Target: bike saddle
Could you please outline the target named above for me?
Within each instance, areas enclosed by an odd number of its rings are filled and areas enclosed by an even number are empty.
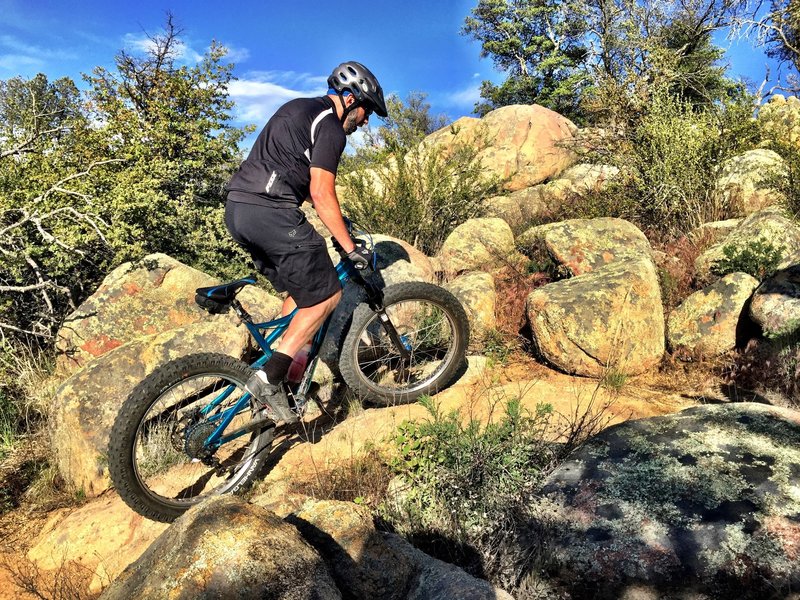
[[[195,302],[202,308],[213,314],[217,314],[227,312],[236,295],[241,289],[247,285],[256,283],[255,277],[250,277],[219,285],[200,288],[196,289]]]

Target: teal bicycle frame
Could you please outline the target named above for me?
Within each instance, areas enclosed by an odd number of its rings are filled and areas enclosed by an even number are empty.
[[[225,430],[237,414],[250,408],[250,394],[245,392],[235,404],[223,411],[212,414],[237,388],[231,385],[220,392],[200,413],[209,422],[218,424],[214,431],[204,442],[205,447],[213,451],[230,441],[257,429],[270,420],[266,418],[257,419],[236,430],[223,435]],[[254,323],[251,317],[237,300],[233,300],[231,306],[260,348],[261,354],[251,365],[254,369],[263,366],[273,353],[272,346],[275,341],[284,334],[297,311],[296,307],[289,315],[261,323]],[[292,395],[297,409],[302,409],[307,402],[306,395],[311,385],[320,350],[331,320],[332,314],[325,321],[313,337],[306,368],[296,391],[288,390]],[[369,304],[380,307],[381,291],[366,282],[349,260],[342,260],[336,266],[337,275],[342,286],[352,279],[367,288]],[[249,284],[256,284],[255,279],[246,279]]]

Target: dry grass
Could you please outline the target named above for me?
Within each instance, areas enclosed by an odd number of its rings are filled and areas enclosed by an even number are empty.
[[[299,480],[293,481],[290,491],[305,495],[318,499],[354,502],[376,508],[384,499],[392,474],[385,460],[374,447],[359,455],[355,455],[323,468],[314,465],[314,478],[305,481]]]
[[[4,571],[14,588],[15,595],[22,598],[32,598],[42,600],[92,600],[96,598],[102,593],[102,589],[96,592],[89,592],[90,583],[95,575],[94,571],[74,561],[62,559],[55,570],[43,570],[35,563],[24,557],[12,558],[7,557],[0,560],[0,570]],[[108,582],[104,582],[103,588],[107,586]]]

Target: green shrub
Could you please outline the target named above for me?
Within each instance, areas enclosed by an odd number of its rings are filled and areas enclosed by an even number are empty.
[[[456,534],[477,533],[502,521],[534,492],[558,455],[557,447],[545,440],[545,433],[551,425],[552,407],[546,404],[538,405],[534,414],[527,414],[517,399],[508,401],[501,419],[484,426],[476,418],[464,419],[455,411],[444,415],[430,398],[421,400],[433,418],[422,423],[406,422],[401,425],[394,440],[398,455],[392,465],[396,472],[411,483],[411,491],[404,507],[413,517],[411,521],[422,527],[442,528]]]
[[[754,106],[752,98],[743,95],[729,102],[700,109],[673,96],[662,93],[654,96],[645,114],[616,140],[604,140],[605,147],[588,159],[597,162],[610,162],[620,168],[620,175],[601,192],[587,194],[568,203],[570,214],[582,217],[614,216],[631,220],[644,230],[665,238],[676,238],[703,223],[731,217],[730,207],[721,204],[713,193],[718,167],[727,159],[755,146],[759,138],[758,126],[752,118]]]
[[[769,239],[759,238],[748,243],[742,247],[731,243],[723,247],[723,258],[714,262],[711,269],[712,273],[721,277],[734,272],[744,272],[760,280],[764,279],[774,274],[783,255],[784,246],[773,244]]]
[[[434,146],[423,150],[406,148],[381,163],[360,163],[354,170],[339,177],[345,191],[342,204],[344,212],[352,219],[370,231],[389,235],[405,240],[429,255],[435,254],[449,234],[459,225],[469,219],[481,216],[484,210],[483,200],[496,189],[496,182],[485,177],[478,156],[479,148],[466,144],[459,144],[445,151]]]
[[[773,177],[767,183],[782,194],[783,204],[787,211],[797,219],[800,215],[800,149],[797,142],[793,144],[785,142],[774,142],[769,146],[783,157],[786,167],[785,173]]]

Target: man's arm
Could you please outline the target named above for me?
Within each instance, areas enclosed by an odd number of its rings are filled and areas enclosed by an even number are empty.
[[[344,222],[335,189],[335,175],[329,171],[316,167],[310,167],[310,174],[311,178],[310,185],[310,196],[317,214],[330,232],[346,253],[353,252],[355,246]]]

